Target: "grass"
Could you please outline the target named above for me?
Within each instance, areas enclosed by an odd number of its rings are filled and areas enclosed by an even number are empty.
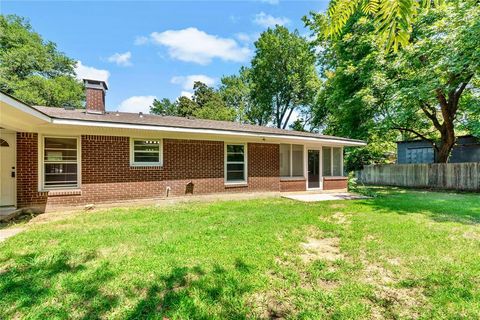
[[[396,189],[377,189],[377,197],[367,200],[302,203],[276,198],[259,200],[185,204],[163,207],[109,209],[73,214],[64,220],[29,225],[28,230],[0,244],[0,318],[53,319],[137,319],[141,318],[196,319],[286,318],[317,319],[321,318],[344,319],[398,318],[479,319],[480,313],[480,195],[408,191]]]

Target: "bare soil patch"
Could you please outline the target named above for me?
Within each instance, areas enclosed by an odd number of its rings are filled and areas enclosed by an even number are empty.
[[[338,224],[350,224],[350,222],[346,216],[341,212],[335,212],[332,217],[335,219]]]
[[[365,266],[364,275],[364,282],[374,287],[374,296],[370,298],[369,303],[371,307],[371,315],[373,319],[389,319],[393,315],[399,315],[402,317],[416,319],[421,315],[419,309],[427,303],[422,288],[414,287],[410,287],[406,288],[398,286],[399,277],[391,271],[377,264],[362,260]],[[400,265],[399,259],[389,259],[388,262],[391,265]]]
[[[302,260],[306,263],[311,262],[315,260],[320,260],[334,261],[340,259],[344,257],[339,248],[339,238],[324,238],[320,239],[314,238],[307,238],[307,242],[301,243],[301,246],[307,251],[300,256]]]
[[[292,314],[294,310],[294,306],[292,302],[284,296],[282,296],[279,292],[275,293],[266,291],[267,292],[259,292],[254,294],[250,299],[250,303],[252,306],[252,312],[256,318],[265,319],[284,319],[289,318]]]

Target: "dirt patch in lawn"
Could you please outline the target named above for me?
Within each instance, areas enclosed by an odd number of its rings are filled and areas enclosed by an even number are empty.
[[[371,308],[371,315],[372,319],[389,319],[396,315],[402,318],[407,318],[416,319],[421,315],[420,309],[424,307],[428,303],[423,292],[423,288],[417,287],[403,287],[399,286],[399,277],[391,271],[380,265],[363,260],[365,266],[363,280],[366,283],[372,286],[374,291],[368,302]],[[394,266],[400,263],[398,259],[389,259],[388,263],[392,265],[391,261],[395,261]]]
[[[333,217],[338,224],[350,224],[350,222],[346,216],[341,212],[335,212],[332,217]]]
[[[467,231],[462,234],[463,238],[470,240],[480,240],[480,234],[479,232],[471,231]]]
[[[340,259],[344,257],[339,248],[339,238],[324,238],[320,239],[314,238],[307,238],[306,242],[301,243],[301,246],[306,252],[300,255],[301,259],[306,263],[308,263],[317,260],[321,260],[334,261]]]
[[[293,314],[295,309],[293,304],[285,295],[281,295],[280,292],[267,292],[258,292],[251,296],[249,304],[252,306],[252,312],[254,317],[262,319],[284,319],[289,318]]]

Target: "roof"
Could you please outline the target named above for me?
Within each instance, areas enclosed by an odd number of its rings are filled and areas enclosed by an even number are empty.
[[[457,136],[457,143],[459,142],[466,141],[470,141],[474,143],[480,143],[480,138],[470,134],[465,135]],[[430,143],[430,141],[425,139],[410,139],[408,140],[396,141],[397,144],[408,144],[415,143],[426,142]]]
[[[54,119],[60,119],[75,120],[89,122],[93,122],[140,125],[195,129],[205,129],[223,131],[232,131],[241,133],[260,134],[265,134],[283,136],[287,135],[292,136],[323,139],[324,140],[332,140],[350,142],[364,144],[365,142],[361,140],[351,139],[334,136],[322,135],[314,133],[296,131],[256,125],[243,124],[236,122],[212,120],[198,119],[170,116],[120,112],[107,112],[104,114],[98,114],[86,113],[84,109],[66,110],[62,108],[38,106],[32,106],[37,110],[45,114]]]

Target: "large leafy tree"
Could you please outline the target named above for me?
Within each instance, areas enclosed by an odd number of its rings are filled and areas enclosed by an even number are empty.
[[[261,114],[262,110],[258,109],[251,96],[252,85],[250,75],[250,68],[242,67],[238,74],[222,77],[219,92],[227,105],[236,111],[236,121],[243,123],[248,123],[262,125],[267,123],[270,117],[270,114]]]
[[[55,43],[43,40],[39,34],[33,31],[31,26],[25,19],[12,15],[0,15],[0,90],[10,94],[30,104],[60,107],[66,104],[76,107],[83,106],[84,93],[82,84],[75,79],[74,67],[76,62],[57,50]]]
[[[255,107],[256,118],[271,121],[277,128],[286,128],[294,111],[298,112],[302,109],[309,108],[315,101],[315,97],[319,89],[320,83],[315,65],[316,60],[315,55],[307,40],[299,35],[297,31],[291,32],[283,26],[276,26],[275,28],[266,30],[255,43],[256,50],[251,65],[250,77],[252,85],[251,94]]]
[[[475,90],[473,79],[480,75],[480,7],[476,1],[466,1],[452,1],[445,5],[421,14],[413,27],[412,40],[412,45],[405,47],[395,61],[394,69],[395,81],[390,84],[390,91],[398,97],[395,103],[388,104],[387,116],[391,119],[395,128],[408,131],[411,127],[404,125],[406,117],[409,124],[412,119],[420,121],[426,118],[440,137],[440,142],[432,141],[438,152],[438,161],[443,163],[447,161],[456,139],[455,130],[459,123],[459,118],[468,109],[465,98]],[[401,105],[408,113],[399,113],[397,105]],[[426,135],[421,131],[410,131],[418,136]]]
[[[221,94],[215,89],[199,81],[194,83],[194,92],[191,98],[183,96],[180,97],[174,102],[166,98],[159,100],[155,99],[150,109],[150,113],[162,115],[186,117],[193,117],[202,119],[221,120],[233,121],[236,117],[236,113],[234,109],[228,106],[223,99]]]
[[[389,50],[393,48],[395,52],[400,45],[407,45],[412,32],[412,26],[422,9],[428,9],[433,6],[437,7],[443,4],[445,0],[331,0],[326,15],[319,15],[323,26],[322,31],[326,36],[338,36],[342,33],[342,29],[347,25],[350,18],[356,14],[360,14],[369,18],[373,23],[380,38],[381,44]]]
[[[446,5],[433,8],[420,14],[413,25],[411,43],[398,52],[389,54],[382,50],[375,26],[370,20],[353,16],[346,26],[340,38],[334,39],[325,36],[321,31],[322,23],[316,23],[316,17],[308,23],[319,34],[320,44],[325,48],[324,61],[326,80],[323,93],[325,103],[321,106],[329,111],[320,110],[319,114],[328,114],[327,119],[328,127],[336,132],[346,130],[357,137],[373,135],[372,130],[398,130],[403,133],[430,140],[437,151],[437,162],[446,162],[456,139],[456,130],[461,126],[465,128],[473,127],[475,108],[475,91],[479,90],[475,83],[479,76],[480,56],[480,28],[479,7],[475,1],[449,1]]]

